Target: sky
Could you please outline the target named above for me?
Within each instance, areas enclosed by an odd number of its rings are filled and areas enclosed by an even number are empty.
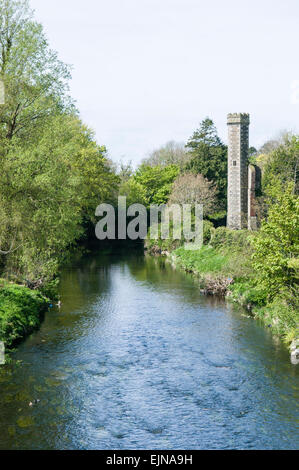
[[[83,121],[95,131],[98,143],[107,147],[110,157],[116,161],[131,161],[136,165],[153,150],[171,140],[185,143],[206,116],[213,118],[222,140],[227,141],[226,115],[231,112],[249,112],[251,116],[250,145],[258,147],[284,129],[299,132],[299,66],[298,55],[299,33],[299,0],[85,0],[30,0],[31,6],[35,9],[36,19],[43,24],[51,47],[58,51],[60,60],[72,65],[71,95],[76,101]]]

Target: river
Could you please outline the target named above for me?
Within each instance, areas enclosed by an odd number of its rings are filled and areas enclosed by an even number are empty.
[[[242,310],[218,299],[201,295],[197,283],[191,276],[174,269],[160,258],[148,258],[134,251],[131,255],[88,255],[63,270],[60,288],[62,307],[51,310],[46,316],[41,328],[23,343],[13,355],[11,363],[0,369],[0,449],[256,449],[293,449],[298,447],[296,428],[298,424],[298,368],[290,363],[288,350],[272,337],[269,330],[245,315]]]

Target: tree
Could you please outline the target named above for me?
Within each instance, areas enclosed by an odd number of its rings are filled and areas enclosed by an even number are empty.
[[[120,185],[119,191],[119,195],[122,196],[126,196],[127,200],[127,206],[129,206],[136,203],[145,205],[146,206],[148,201],[147,200],[147,193],[146,189],[143,185],[136,181],[137,180],[133,177],[128,180],[124,182]]]
[[[105,156],[105,147],[100,147],[94,142],[92,133],[74,116],[59,115],[52,118],[49,126],[34,145],[20,142],[11,145],[2,164],[2,170],[0,176],[0,248],[2,254],[7,253],[4,262],[7,272],[26,277],[31,280],[40,279],[45,280],[50,278],[55,274],[69,247],[82,236],[84,229],[83,222],[94,220],[93,216],[96,206],[112,197],[112,193],[116,190],[118,179],[111,171]]]
[[[95,209],[102,202],[115,202],[119,181],[107,157],[106,148],[96,143],[93,132],[82,124],[68,94],[69,68],[57,59],[57,54],[50,49],[43,33],[41,25],[35,22],[27,0],[2,0],[0,6],[0,74],[5,83],[5,104],[0,111],[0,264],[3,271],[20,279],[45,281],[52,278],[68,251],[95,221]]]
[[[157,205],[166,204],[169,198],[172,189],[172,185],[179,173],[179,168],[175,165],[169,165],[165,167],[158,166],[152,167],[144,165],[141,165],[134,176],[135,181],[141,185],[144,188],[147,206],[153,204]]]
[[[195,204],[203,204],[204,208],[204,215],[209,215],[215,211],[217,206],[217,189],[214,184],[199,174],[195,175],[191,173],[186,173],[179,176],[174,182],[169,200],[169,204],[190,204],[194,207]]]
[[[186,166],[186,170],[196,174],[201,174],[210,181],[217,185],[218,191],[218,200],[222,208],[226,207],[227,187],[227,148],[222,142],[218,136],[216,128],[212,120],[208,118],[206,118],[192,136],[189,140],[186,146],[189,150],[190,154],[190,160]]]
[[[69,68],[58,59],[56,53],[50,49],[44,35],[42,26],[33,20],[33,14],[28,5],[28,0],[2,0],[0,6],[0,77],[5,83],[5,103],[0,112],[0,138],[11,139],[15,136],[21,137],[26,136],[27,141],[34,135],[35,131],[45,125],[44,120],[58,113],[74,109],[68,94],[67,80],[71,77]]]
[[[289,136],[285,138],[284,143],[279,146],[269,154],[264,169],[263,185],[265,189],[273,184],[278,179],[282,184],[286,184],[290,182],[294,182],[294,190],[298,195],[299,191],[299,138],[295,136]]]
[[[190,157],[190,156],[186,150],[184,143],[180,143],[173,141],[169,141],[168,143],[152,152],[147,159],[143,160],[143,164],[150,166],[158,166],[156,165],[165,166],[171,165],[173,164],[178,166],[182,169],[184,168]]]
[[[125,163],[122,161],[116,165],[116,171],[120,179],[121,184],[125,183],[132,177],[134,172],[132,164],[132,161],[127,162],[129,163]]]
[[[271,153],[287,141],[291,139],[293,135],[292,131],[283,130],[278,133],[276,137],[273,138],[266,141],[261,147],[258,152],[260,154],[267,154]]]
[[[261,229],[254,237],[252,242],[255,249],[253,256],[253,267],[255,268],[257,279],[257,284],[264,290],[268,300],[272,300],[282,289],[286,288],[291,289],[296,288],[298,295],[299,241],[298,233],[299,221],[299,200],[298,196],[294,195],[294,185],[289,183],[284,191],[281,184],[277,183],[268,191],[269,205],[268,219],[263,222]]]

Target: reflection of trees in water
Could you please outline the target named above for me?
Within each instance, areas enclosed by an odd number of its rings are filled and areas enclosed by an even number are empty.
[[[183,303],[188,303],[216,307],[224,301],[215,297],[206,297],[201,294],[198,281],[193,276],[173,267],[169,261],[162,257],[144,256],[143,252],[131,250],[126,253],[119,253],[107,255],[101,254],[91,254],[76,262],[75,266],[64,270],[61,277],[60,292],[62,303],[62,309],[57,319],[62,327],[71,327],[75,315],[77,324],[93,324],[96,320],[91,312],[94,305],[97,305],[97,311],[104,315],[104,312],[109,310],[109,302],[119,300],[114,298],[111,292],[116,281],[116,273],[120,273],[125,279],[130,276],[137,281],[145,284],[149,292],[162,292],[175,298]]]
[[[67,269],[62,272],[59,290],[64,310],[69,311],[73,309],[77,309],[83,306],[87,306],[96,300],[96,298],[108,291],[111,285],[111,264],[105,258],[99,259],[99,256],[94,257],[88,256],[77,262],[75,266]]]
[[[223,299],[212,296],[205,296],[201,294],[198,280],[193,275],[186,273],[178,268],[174,267],[166,257],[146,255],[142,258],[138,258],[132,259],[128,261],[129,270],[132,276],[137,280],[142,282],[146,282],[150,285],[158,292],[163,291],[178,296],[182,296],[182,301],[187,302],[203,304],[204,303],[213,306],[218,306],[224,302]]]
[[[86,255],[74,260],[73,264],[69,267],[62,271],[59,291],[64,308],[68,311],[81,308],[83,306],[86,308],[102,295],[107,293],[111,289],[113,274],[113,270],[115,266],[123,272],[127,269],[127,261],[143,255],[143,250],[138,250],[130,249],[130,251],[123,250],[118,253],[111,252],[110,254],[100,253],[93,253]]]

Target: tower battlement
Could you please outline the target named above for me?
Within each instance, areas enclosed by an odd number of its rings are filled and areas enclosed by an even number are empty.
[[[229,113],[227,117],[227,121],[228,125],[231,124],[241,124],[248,125],[249,127],[250,121],[250,115],[247,113]]]

